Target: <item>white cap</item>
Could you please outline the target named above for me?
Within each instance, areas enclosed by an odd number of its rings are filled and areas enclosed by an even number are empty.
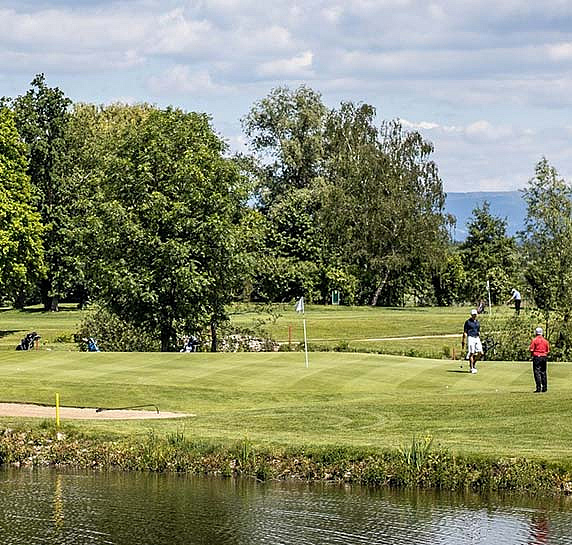
[[[542,335],[543,331],[541,327],[537,327],[535,331],[537,335]]]
[[[478,313],[476,309],[472,309],[471,311],[471,315],[477,315]]]

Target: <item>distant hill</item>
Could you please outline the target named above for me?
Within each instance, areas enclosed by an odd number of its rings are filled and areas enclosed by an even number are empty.
[[[464,241],[467,235],[467,222],[472,218],[472,210],[487,200],[490,204],[490,211],[492,215],[507,221],[507,234],[512,237],[518,231],[523,229],[526,212],[526,206],[520,191],[510,191],[506,192],[471,192],[463,193],[457,192],[447,193],[445,211],[457,217],[457,224],[452,234],[454,239],[459,242]]]

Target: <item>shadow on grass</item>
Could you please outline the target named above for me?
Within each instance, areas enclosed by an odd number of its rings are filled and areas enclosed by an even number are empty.
[[[426,312],[432,307],[378,307],[392,312],[396,311],[397,312]]]
[[[36,306],[26,307],[22,309],[2,309],[2,311],[13,311],[20,312],[26,314],[58,314],[75,311],[79,311],[77,304],[63,304],[65,305],[60,305],[57,311],[46,310],[41,306]]]
[[[467,370],[463,369],[450,369],[446,371],[450,373],[463,373],[467,374],[468,372]]]
[[[69,304],[65,303],[65,304],[59,306],[57,311],[46,310],[41,306],[36,306],[26,307],[22,309],[19,309],[11,307],[4,307],[0,308],[0,313],[11,312],[20,312],[28,314],[53,313],[63,313],[72,311],[76,311],[80,310],[76,304]]]
[[[17,333],[20,331],[24,331],[22,330],[0,330],[0,338],[16,333]]]
[[[45,310],[42,308],[26,308],[19,311],[28,314],[50,314],[48,313],[59,314],[64,313],[70,311],[75,311],[78,309],[74,307],[60,307],[58,311]]]

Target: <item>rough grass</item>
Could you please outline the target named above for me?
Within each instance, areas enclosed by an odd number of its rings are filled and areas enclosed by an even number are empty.
[[[22,311],[10,309],[0,309],[0,350],[6,350],[13,351],[26,334],[32,331],[36,331],[41,335],[40,348],[44,350],[77,350],[77,346],[73,342],[73,334],[78,328],[83,312],[76,310],[76,305],[61,305],[59,312],[44,312],[40,307],[32,307]]]
[[[572,393],[569,388],[571,365],[549,364],[549,393],[532,395],[533,383],[530,363],[481,362],[477,376],[461,371],[458,361],[432,360],[370,354],[320,353],[310,354],[310,369],[305,368],[303,355],[299,353],[247,354],[74,353],[70,352],[14,352],[0,353],[1,401],[53,403],[55,392],[59,392],[63,405],[97,407],[121,407],[154,403],[162,410],[194,413],[196,417],[176,421],[104,422],[75,422],[71,425],[83,432],[100,436],[146,435],[150,430],[162,434],[183,433],[191,439],[230,442],[248,438],[255,445],[277,445],[285,447],[328,446],[363,448],[372,452],[399,448],[410,443],[413,436],[431,436],[435,446],[455,453],[501,457],[521,456],[569,463],[572,459]],[[5,427],[22,425],[22,419],[4,418],[0,421]]]

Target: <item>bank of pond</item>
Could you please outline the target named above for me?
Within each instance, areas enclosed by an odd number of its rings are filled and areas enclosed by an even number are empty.
[[[456,454],[434,446],[430,437],[412,438],[410,444],[398,449],[375,452],[344,446],[273,447],[256,445],[246,437],[230,445],[190,438],[179,432],[162,435],[152,432],[142,436],[113,439],[86,436],[74,430],[57,430],[50,425],[33,429],[4,429],[0,434],[0,463],[4,467],[49,467],[171,473],[182,473],[228,477],[250,477],[260,481],[285,481],[330,482],[400,488],[484,491],[511,491],[538,494],[572,494],[572,468],[569,463],[548,462],[517,457],[501,458]]]

